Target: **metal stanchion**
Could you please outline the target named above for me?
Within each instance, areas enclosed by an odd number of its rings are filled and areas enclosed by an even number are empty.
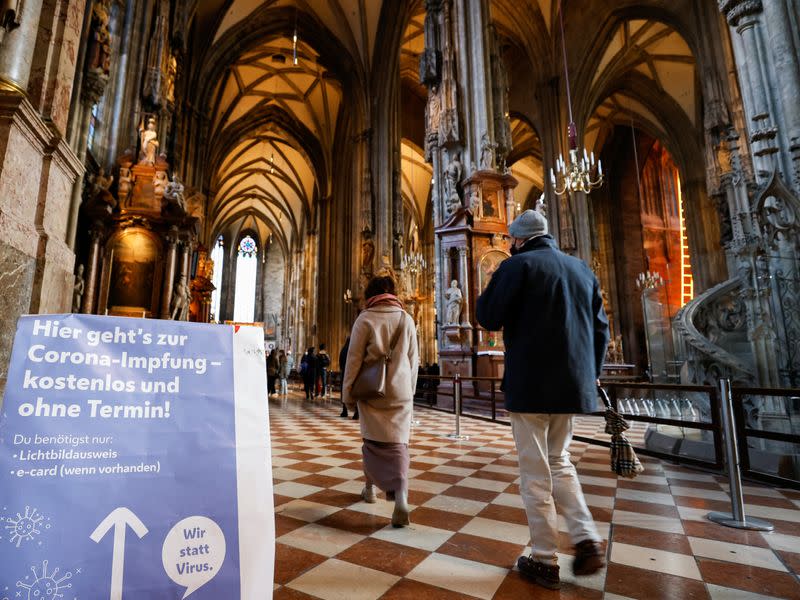
[[[735,418],[729,379],[721,379],[719,386],[722,417],[722,424],[724,432],[726,453],[726,461],[728,466],[729,488],[731,499],[731,512],[710,512],[706,517],[713,522],[734,528],[761,531],[771,531],[775,528],[770,522],[751,517],[746,517],[744,507],[739,458],[736,435]]]
[[[462,440],[468,440],[469,436],[461,434],[460,426],[461,406],[461,386],[460,375],[457,373],[455,374],[454,385],[455,421],[455,426],[456,428],[455,433],[445,436],[451,439]]]

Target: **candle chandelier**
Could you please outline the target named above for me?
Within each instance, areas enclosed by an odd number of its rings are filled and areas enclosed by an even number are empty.
[[[581,192],[589,193],[603,184],[604,178],[601,160],[595,160],[594,153],[589,154],[584,147],[582,154],[578,151],[577,130],[573,115],[563,18],[563,10],[559,5],[559,15],[565,79],[570,122],[568,128],[569,149],[568,162],[565,162],[563,155],[559,155],[555,170],[551,168],[551,180],[555,193],[560,196],[568,193]]]
[[[401,269],[404,271],[408,270],[411,274],[416,275],[422,272],[426,267],[426,261],[421,253],[417,252],[412,254],[404,254],[401,260]]]
[[[645,274],[645,272],[639,273],[636,282],[637,289],[644,291],[660,287],[664,285],[664,280],[660,273],[656,272],[652,272],[648,270]]]

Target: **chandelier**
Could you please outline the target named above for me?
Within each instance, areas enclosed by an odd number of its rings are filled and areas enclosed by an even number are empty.
[[[551,180],[555,193],[560,196],[568,193],[581,192],[589,193],[603,184],[604,178],[601,160],[595,160],[594,153],[589,154],[584,147],[582,154],[579,152],[577,140],[577,129],[573,115],[569,74],[568,67],[562,8],[559,5],[559,16],[566,88],[570,122],[568,128],[569,150],[568,162],[564,161],[563,155],[559,155],[555,170],[551,168]]]
[[[656,272],[652,272],[648,270],[646,273],[643,272],[638,275],[636,282],[637,289],[644,291],[660,287],[664,285],[664,280],[660,273]]]
[[[419,287],[419,275],[426,269],[427,264],[422,253],[417,252],[410,254],[406,253],[401,257],[400,268],[403,280],[403,294],[407,301],[418,297]]]
[[[401,270],[410,272],[411,274],[416,275],[423,271],[427,267],[426,262],[423,256],[420,252],[410,254],[404,254],[401,260]]]

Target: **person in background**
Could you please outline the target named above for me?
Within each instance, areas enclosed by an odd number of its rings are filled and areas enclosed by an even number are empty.
[[[276,350],[273,348],[268,356],[267,361],[268,392],[270,396],[276,395],[276,383],[278,376],[279,363]]]
[[[287,382],[289,378],[290,378],[295,367],[295,357],[290,347],[286,352],[287,360]]]
[[[428,402],[431,407],[438,401],[438,388],[440,384],[440,380],[439,377],[441,373],[438,361],[428,366],[426,374],[432,377],[428,382]]]
[[[313,400],[314,396],[314,389],[316,382],[316,358],[314,354],[314,347],[309,347],[307,353],[302,356],[301,363],[301,375],[303,379],[305,395],[306,400]]]
[[[347,354],[349,349],[350,341],[350,336],[348,335],[345,341],[343,346],[340,351],[339,356],[339,366],[341,374],[343,381],[346,366]],[[348,418],[348,411],[347,406],[342,399],[342,410],[339,416],[343,418]]]
[[[521,573],[543,587],[557,590],[560,586],[559,568],[556,555],[559,532],[557,512],[563,515],[575,552],[573,571],[575,575],[591,575],[605,566],[605,554],[568,450],[572,435],[574,414],[592,413],[597,407],[597,387],[609,339],[609,328],[597,279],[585,263],[560,251],[549,234],[546,218],[536,210],[525,210],[508,228],[513,240],[512,257],[501,263],[478,301],[476,314],[478,322],[489,331],[503,330],[505,348],[504,394],[517,450],[521,477],[520,489],[528,520],[532,544],[531,555],[519,557],[517,565]]]
[[[326,350],[326,344],[322,343],[319,346],[319,351],[317,355],[317,376],[321,384],[317,391],[317,395],[321,395],[324,399],[327,395],[328,370],[331,363],[330,357]]]
[[[342,398],[347,407],[354,410],[358,407],[363,444],[362,448],[363,464],[366,481],[361,497],[368,503],[376,502],[375,486],[386,492],[387,499],[395,501],[391,522],[395,528],[409,525],[409,508],[407,503],[409,459],[408,447],[418,364],[418,351],[416,329],[413,319],[406,312],[396,295],[396,285],[392,277],[372,277],[365,290],[366,308],[358,316],[352,330],[342,388]],[[388,353],[392,353],[387,365],[384,397],[353,399],[351,392],[363,365],[378,361]]]
[[[279,365],[278,368],[278,377],[280,381],[280,394],[285,397],[288,393],[288,378],[289,372],[288,361],[286,353],[284,350],[280,350],[278,360]]]

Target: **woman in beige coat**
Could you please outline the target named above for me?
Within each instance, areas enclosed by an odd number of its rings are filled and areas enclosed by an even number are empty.
[[[370,504],[376,501],[375,486],[386,492],[387,498],[396,501],[391,524],[397,528],[409,524],[407,497],[409,460],[408,445],[418,366],[418,351],[416,329],[412,318],[406,313],[396,295],[394,280],[390,277],[373,277],[365,291],[366,307],[359,315],[352,330],[342,388],[342,400],[351,409],[358,407],[363,444],[362,451],[366,483],[361,497]],[[384,398],[354,400],[350,393],[363,365],[376,361],[387,354],[392,340],[397,338],[388,366]]]

